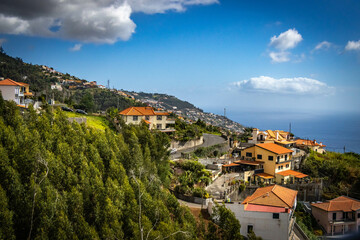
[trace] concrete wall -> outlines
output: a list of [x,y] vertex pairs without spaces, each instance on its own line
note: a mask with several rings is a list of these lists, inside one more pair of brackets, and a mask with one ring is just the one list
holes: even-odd
[[10,101],[12,100],[16,102],[17,104],[21,104],[20,103],[18,99],[15,99],[15,89],[18,89],[17,93],[18,92],[19,94],[19,89],[21,89],[17,86],[0,86],[0,89],[2,93],[2,95],[5,101],[6,100]]
[[171,147],[169,148],[176,148],[178,150],[182,150],[198,146],[204,143],[204,140],[202,135],[199,139],[192,140],[184,142],[182,141],[171,141]]
[[244,211],[244,205],[236,203],[237,204],[226,204],[227,208],[234,212],[235,216],[240,222],[241,226],[240,233],[246,237],[247,233],[248,225],[252,225],[254,231],[256,235],[261,237],[265,240],[275,240],[273,239],[282,240],[288,240],[289,238],[290,213],[279,213],[279,219],[273,219],[273,213],[263,212]]

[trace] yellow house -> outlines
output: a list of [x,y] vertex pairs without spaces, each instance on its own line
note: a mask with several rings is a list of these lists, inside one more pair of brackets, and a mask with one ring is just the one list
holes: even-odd
[[[263,143],[244,149],[241,153],[241,157],[247,160],[259,161],[263,161],[263,172],[254,174],[254,180],[258,182],[273,183],[282,183],[286,182],[296,175],[300,176],[301,173],[291,170],[292,159],[292,150],[286,148],[274,143]],[[302,179],[308,175],[303,174]],[[290,170],[292,172],[286,172]],[[283,174],[284,172],[287,174]]]
[[169,113],[165,112],[156,111],[151,107],[130,107],[120,112],[119,114],[125,122],[127,124],[139,124],[143,121],[149,125],[149,129],[157,129],[164,132],[172,132],[176,130],[172,127],[175,123],[175,119],[169,119],[168,117]]

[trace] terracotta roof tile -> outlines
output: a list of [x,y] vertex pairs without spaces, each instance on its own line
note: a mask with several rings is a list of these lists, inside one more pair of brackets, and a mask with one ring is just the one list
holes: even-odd
[[124,110],[119,113],[121,115],[138,116],[146,116],[163,115],[170,115],[166,112],[155,112],[153,108],[151,107],[131,107]]
[[274,143],[265,143],[261,144],[257,144],[255,145],[264,149],[275,153],[278,154],[292,153],[293,151],[284,147],[278,145]]
[[291,175],[296,177],[298,178],[302,178],[307,176],[309,175],[303,174],[303,173],[292,170],[284,170],[286,171],[277,172],[276,174],[282,175],[283,176],[287,176]]
[[312,206],[329,212],[338,211],[348,212],[355,211],[360,209],[360,201],[358,200],[343,196],[341,196],[339,197],[334,199],[327,202],[321,203],[316,203],[312,204]]
[[9,79],[5,79],[5,80],[0,81],[0,85],[7,86],[23,86],[28,85],[28,84],[17,82],[13,80]]
[[297,193],[297,191],[293,190],[277,185],[272,185],[274,186],[262,187],[264,188],[259,188],[250,196],[245,199],[242,203],[243,204],[253,204],[260,205],[277,207],[292,208],[294,205]]

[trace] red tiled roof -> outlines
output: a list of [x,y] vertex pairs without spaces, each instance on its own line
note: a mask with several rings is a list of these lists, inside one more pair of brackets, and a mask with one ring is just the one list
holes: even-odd
[[303,178],[309,176],[305,174],[303,174],[303,173],[292,170],[284,170],[286,171],[277,172],[276,174],[282,175],[283,176],[287,176],[291,175],[296,177],[297,178]]
[[315,142],[316,141],[301,139],[297,139],[296,141],[295,139],[295,144],[299,145],[312,146],[326,147],[326,145],[322,145]]
[[259,188],[250,196],[245,199],[242,203],[243,204],[251,204],[269,206],[277,207],[292,208],[294,205],[297,193],[297,191],[293,190],[277,185],[272,185],[274,186],[269,186],[261,188]]
[[255,165],[255,166],[265,163],[261,161],[255,161],[241,160],[237,160],[239,161],[235,161],[234,163],[241,164],[251,165]]
[[292,153],[293,151],[284,147],[278,145],[274,143],[265,143],[261,144],[258,144],[254,145],[264,149],[275,153],[278,154]]
[[231,164],[223,165],[223,167],[239,166],[239,164],[234,163],[229,163]]
[[245,207],[245,211],[249,211],[264,212],[279,213],[286,212],[286,209],[283,207],[279,207],[267,206],[261,205],[247,204]]
[[7,86],[23,86],[28,85],[28,84],[17,82],[13,80],[9,79],[5,79],[5,80],[0,81],[0,85]]
[[131,107],[124,110],[119,113],[121,115],[138,116],[146,116],[163,115],[170,115],[166,112],[155,112],[153,108],[151,107]]
[[255,174],[255,175],[265,179],[269,179],[274,178],[274,176],[266,173],[259,173]]
[[360,209],[360,201],[358,200],[343,196],[341,196],[339,197],[334,199],[327,202],[321,203],[316,203],[312,204],[312,206],[324,210],[328,212],[339,211],[347,212],[356,211]]

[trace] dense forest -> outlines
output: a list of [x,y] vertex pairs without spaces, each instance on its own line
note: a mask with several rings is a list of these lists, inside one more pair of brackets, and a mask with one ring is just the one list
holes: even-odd
[[324,199],[331,199],[343,195],[347,195],[360,200],[360,154],[352,153],[353,152],[343,154],[334,152],[328,152],[325,154],[320,154],[315,152],[311,152],[309,157],[306,160],[301,170],[312,177],[317,178],[323,178],[324,183],[323,196]]
[[[168,191],[171,175],[168,157],[169,138],[159,131],[150,132],[145,125],[135,126],[123,125],[120,134],[111,129],[100,131],[75,123],[70,123],[62,111],[47,106],[39,115],[32,109],[21,114],[14,102],[6,102],[0,96],[0,239],[203,239],[208,235],[215,239],[233,239],[228,232],[239,232],[240,227],[233,214],[224,207],[219,206],[217,212],[221,212],[223,216],[214,216],[214,220],[225,217],[220,225],[210,222],[209,227],[197,227],[204,224],[203,220],[199,223],[186,207],[180,206],[176,198]],[[237,234],[236,239],[242,238]]]

